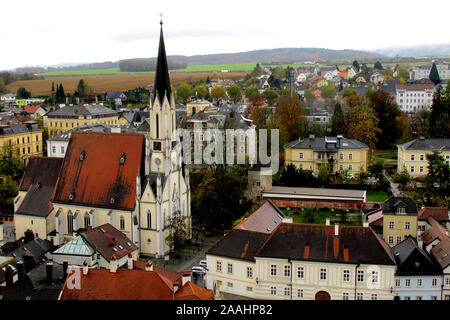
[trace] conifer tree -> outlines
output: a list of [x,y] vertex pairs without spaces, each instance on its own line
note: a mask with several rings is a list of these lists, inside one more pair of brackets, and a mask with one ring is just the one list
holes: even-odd
[[429,79],[436,85],[442,82],[439,75],[435,62],[434,64],[434,61],[430,72]]

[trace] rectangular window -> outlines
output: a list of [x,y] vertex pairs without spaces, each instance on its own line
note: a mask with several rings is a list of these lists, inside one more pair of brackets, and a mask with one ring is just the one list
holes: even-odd
[[422,153],[420,156],[420,160],[423,161],[424,161],[424,156]]
[[271,266],[271,270],[270,273],[271,271],[271,276],[277,276],[277,265],[272,264]]
[[405,228],[406,230],[410,230],[411,224],[408,220],[406,223],[405,221]]
[[402,236],[397,236],[397,244],[400,244],[402,241]]
[[446,286],[450,286],[450,277],[449,277],[445,279],[445,284]]
[[353,168],[351,164],[350,163],[348,170],[351,171],[353,170]]
[[228,274],[232,274],[233,272],[233,265],[229,263],[227,265],[227,272]]
[[420,296],[416,296],[416,300],[422,300],[422,297]]
[[252,278],[253,276],[253,268],[251,267],[247,267],[247,278]]
[[343,300],[349,300],[349,293],[345,292],[343,294]]
[[284,276],[286,277],[290,277],[291,275],[291,269],[290,265],[285,265],[284,268]]
[[378,300],[378,298],[377,294],[371,294],[371,300]]
[[232,288],[233,288],[233,283],[231,282],[227,282],[227,287]]
[[343,165],[339,165],[339,170],[342,171],[343,169]]
[[303,153],[300,153],[299,156],[300,159],[303,159]]
[[394,237],[393,236],[389,236],[388,238],[388,242],[389,244],[393,244],[394,240],[393,241]]
[[326,280],[327,278],[327,270],[325,268],[321,268],[320,271],[320,280]]
[[410,161],[414,161],[415,159],[415,155],[411,155],[410,159],[412,160]]
[[364,271],[362,270],[358,270],[357,273],[357,281],[360,282],[364,282]]
[[390,230],[394,229],[394,221],[389,221],[389,229],[392,229]]
[[357,293],[357,297],[356,295],[357,300],[363,300],[363,293]]
[[434,278],[432,280],[432,286],[435,287],[437,286],[437,280],[438,279]]
[[417,280],[416,284],[417,286],[418,287],[422,287],[422,279],[420,278],[418,279]]
[[413,173],[414,171],[414,166],[411,166],[410,171],[411,172]]
[[64,146],[61,146],[61,153],[64,154]]
[[247,291],[252,292],[253,292],[253,287],[247,286],[246,289]]
[[406,279],[405,282],[405,287],[410,287],[411,281],[410,279]]
[[431,296],[431,300],[437,300],[437,296]]
[[344,159],[344,155],[342,154],[343,153],[339,154],[339,159],[342,160]]
[[352,154],[349,154],[349,160],[352,160],[353,158]]
[[218,272],[222,272],[222,263],[221,261],[217,261],[216,264],[216,271]]
[[405,296],[404,299],[405,300],[410,300],[410,297],[409,296]]
[[298,289],[297,292],[297,297],[301,299],[304,297],[304,293],[303,289]]
[[302,267],[298,267],[297,270],[297,278],[302,279],[304,278],[304,268]]
[[400,287],[401,285],[401,280],[400,279],[396,279],[395,281],[395,285],[396,287]]
[[420,173],[423,173],[424,172],[424,168],[425,167],[421,166],[419,168]]
[[285,287],[284,290],[284,295],[286,296],[290,296],[290,288],[289,287]]
[[344,270],[343,273],[343,281],[346,282],[350,281],[350,270]]
[[277,288],[272,286],[271,289],[271,295],[276,295],[276,291],[278,291],[275,289]]
[[379,275],[378,271],[372,271],[372,283],[378,283],[379,281]]

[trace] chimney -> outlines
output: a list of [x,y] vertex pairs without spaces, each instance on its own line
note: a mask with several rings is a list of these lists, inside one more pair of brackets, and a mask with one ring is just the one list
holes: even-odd
[[349,260],[349,250],[347,245],[344,245],[343,250],[344,261],[348,262]]
[[363,222],[363,227],[369,227],[369,223],[366,221],[367,222]]
[[148,260],[148,261],[145,267],[145,271],[153,271],[153,264],[151,260]]
[[5,269],[5,279],[6,285],[7,287],[12,286],[14,282],[13,280],[14,276],[14,272],[11,266],[9,265],[7,265]]
[[191,280],[191,270],[187,270],[182,272],[182,286],[184,286],[187,282]]
[[304,259],[308,259],[309,258],[310,250],[310,246],[309,242],[307,242],[305,243],[304,254]]
[[133,261],[132,254],[130,253],[128,254],[127,263],[128,269],[131,270],[133,269]]
[[68,262],[69,261],[65,260],[63,262],[63,274],[64,280],[67,276],[68,272]]
[[335,226],[335,230],[334,234],[335,236],[339,236],[339,224],[336,223]]
[[88,264],[87,260],[84,260],[83,265],[83,275],[87,275],[88,273]]
[[326,226],[330,226],[330,219],[328,218],[326,218],[325,224]]
[[19,279],[22,279],[23,278],[25,274],[24,269],[24,265],[23,261],[18,261],[16,266],[18,271],[18,275]]
[[53,281],[53,263],[51,262],[47,262],[46,265],[46,281],[48,285],[51,285]]
[[117,270],[117,260],[115,255],[113,255],[110,260],[110,271],[111,273],[115,273]]

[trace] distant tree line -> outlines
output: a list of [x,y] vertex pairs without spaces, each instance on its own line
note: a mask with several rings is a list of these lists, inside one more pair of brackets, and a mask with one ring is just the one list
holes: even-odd
[[[130,59],[126,60],[119,60],[119,67],[121,72],[150,72],[156,70],[156,61],[151,60],[147,59]],[[183,62],[175,62],[168,60],[168,67],[170,70],[179,69],[184,69],[187,67],[187,63]]]
[[24,80],[36,80],[42,78],[31,73],[22,73],[4,72],[0,72],[0,79],[4,82],[2,82],[5,86],[15,81]]

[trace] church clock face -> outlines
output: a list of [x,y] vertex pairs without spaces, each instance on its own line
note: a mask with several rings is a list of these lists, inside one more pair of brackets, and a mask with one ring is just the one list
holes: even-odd
[[159,166],[161,164],[161,160],[158,158],[157,157],[154,161],[157,166]]

